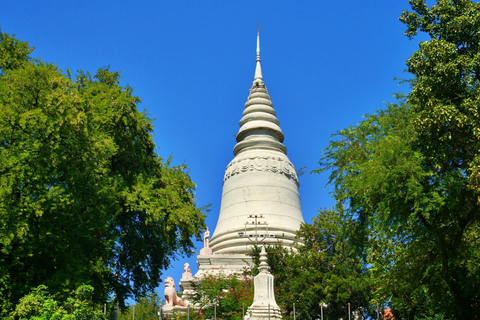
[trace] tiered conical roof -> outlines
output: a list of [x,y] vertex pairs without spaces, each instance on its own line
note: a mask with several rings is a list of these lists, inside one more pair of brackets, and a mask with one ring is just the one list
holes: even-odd
[[235,156],[242,151],[254,149],[269,149],[279,151],[287,155],[287,148],[283,145],[284,135],[279,125],[279,121],[276,117],[276,112],[273,107],[268,91],[263,80],[261,65],[259,33],[257,35],[257,43],[256,66],[254,80],[248,97],[240,124],[240,128],[236,136],[237,144],[233,151]]

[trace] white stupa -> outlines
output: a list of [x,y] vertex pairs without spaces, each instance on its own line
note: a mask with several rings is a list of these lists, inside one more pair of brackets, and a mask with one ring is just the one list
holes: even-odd
[[246,255],[251,249],[253,244],[279,244],[285,247],[291,247],[297,240],[294,235],[303,221],[299,192],[299,183],[295,169],[287,156],[287,149],[283,143],[284,137],[272,103],[263,79],[260,60],[259,36],[257,33],[257,43],[256,66],[254,80],[239,124],[240,128],[236,136],[237,143],[233,150],[234,158],[228,165],[225,172],[220,212],[216,228],[210,242],[211,254],[197,256],[200,274],[208,270],[217,269],[237,270],[243,268],[250,259]]

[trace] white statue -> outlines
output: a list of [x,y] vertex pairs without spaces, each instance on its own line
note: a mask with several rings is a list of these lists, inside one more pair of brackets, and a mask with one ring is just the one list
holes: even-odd
[[164,293],[165,297],[166,304],[165,302],[165,307],[181,306],[185,306],[185,301],[178,297],[175,289],[175,285],[174,281],[172,277],[167,277],[165,281],[165,289]]
[[210,231],[208,230],[208,226],[204,234],[204,248],[200,250],[200,255],[210,255],[212,254],[212,250],[209,246]]
[[204,234],[204,246],[205,248],[209,248],[209,244],[210,230],[209,232],[208,227],[206,227],[206,230]]
[[182,275],[182,279],[187,279],[192,278],[192,274],[190,269],[189,267],[189,263],[185,263],[184,266],[184,273]]

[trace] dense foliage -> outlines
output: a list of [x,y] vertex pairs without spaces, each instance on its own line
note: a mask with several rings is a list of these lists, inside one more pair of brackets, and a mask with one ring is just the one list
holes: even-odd
[[142,297],[137,299],[135,303],[129,306],[126,310],[119,312],[118,320],[129,320],[133,319],[142,320],[147,320],[158,319],[158,312],[160,307],[163,303],[159,296],[155,293],[150,293]]
[[102,310],[96,309],[94,304],[91,300],[93,295],[93,287],[86,285],[81,286],[73,292],[69,294],[66,300],[59,301],[53,296],[48,293],[47,287],[40,285],[25,296],[21,298],[15,309],[7,319],[30,320],[105,320],[106,318]]
[[430,7],[422,0],[410,0],[412,11],[405,11],[399,19],[407,25],[407,36],[414,37],[418,31],[426,32],[431,39],[420,44],[419,48],[407,62],[408,71],[414,76],[410,83],[412,90],[407,97],[399,97],[399,104],[389,104],[386,109],[369,116],[356,126],[340,131],[327,149],[319,170],[332,170],[330,178],[334,186],[339,210],[344,210],[354,222],[357,246],[363,249],[376,283],[376,297],[378,301],[388,300],[396,317],[412,319],[437,315],[450,319],[472,319],[480,313],[480,215],[480,109],[480,4],[464,0],[449,1],[439,0]]
[[199,237],[204,225],[204,213],[195,206],[194,187],[185,166],[171,167],[170,160],[164,161],[156,153],[152,137],[153,127],[150,119],[137,109],[140,99],[132,95],[132,88],[120,86],[120,73],[102,67],[93,77],[87,72],[79,71],[77,75],[64,74],[54,64],[41,62],[29,56],[32,50],[26,43],[0,32],[0,309],[6,313],[32,288],[44,283],[50,292],[57,292],[66,299],[68,293],[84,284],[94,287],[93,300],[102,303],[113,293],[121,307],[127,297],[144,295],[159,284],[161,272],[177,254],[189,254],[193,247],[192,236]]

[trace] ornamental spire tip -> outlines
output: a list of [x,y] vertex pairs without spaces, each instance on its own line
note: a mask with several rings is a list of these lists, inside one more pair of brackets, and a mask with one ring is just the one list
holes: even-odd
[[262,81],[263,83],[263,79],[260,62],[261,61],[260,54],[259,26],[259,21],[257,24],[257,40],[256,59],[256,68],[255,73],[254,82]]

